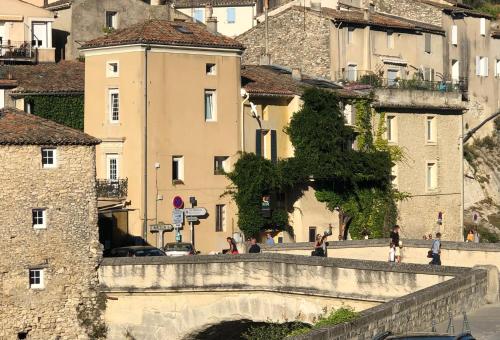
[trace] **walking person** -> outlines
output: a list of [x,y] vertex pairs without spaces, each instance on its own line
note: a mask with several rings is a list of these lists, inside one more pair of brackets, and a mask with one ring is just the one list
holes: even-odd
[[270,233],[267,233],[266,236],[267,237],[266,241],[266,245],[270,246],[274,246],[275,244],[275,242]]
[[261,249],[259,245],[258,245],[255,237],[252,237],[250,241],[250,246],[248,252],[249,253],[261,253]]
[[474,237],[475,237],[474,233],[472,229],[470,229],[468,233],[466,238],[466,242],[474,242]]
[[435,265],[441,265],[441,261],[440,257],[441,251],[441,242],[440,237],[441,239],[441,234],[439,231],[437,234],[436,232],[436,237],[433,241],[431,249],[432,257],[432,261],[428,264]]

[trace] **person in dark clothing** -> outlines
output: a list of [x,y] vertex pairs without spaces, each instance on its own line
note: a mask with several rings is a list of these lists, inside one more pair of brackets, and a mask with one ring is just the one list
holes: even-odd
[[251,244],[249,248],[248,253],[260,253],[261,251],[261,249],[259,245],[258,245],[255,237],[252,237],[250,241]]
[[399,225],[394,225],[393,230],[390,234],[391,241],[395,246],[395,259],[397,263],[401,263],[401,246],[400,237],[399,233],[400,229]]

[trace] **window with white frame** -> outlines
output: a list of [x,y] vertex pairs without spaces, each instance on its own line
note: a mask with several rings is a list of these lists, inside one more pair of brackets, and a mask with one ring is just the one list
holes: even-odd
[[53,168],[57,167],[57,150],[54,148],[42,148],[41,151],[42,164],[42,168]]
[[29,269],[29,284],[31,289],[41,289],[45,288],[44,277],[44,269],[39,268],[37,269]]
[[347,65],[347,74],[346,76],[348,81],[356,81],[357,79],[357,64],[351,63]]
[[457,46],[458,44],[458,26],[456,25],[452,25],[451,30],[451,44]]
[[480,18],[480,35],[485,36],[486,34],[486,19],[484,18]]
[[108,92],[108,108],[109,118],[110,122],[115,123],[119,122],[120,120],[120,116],[119,111],[120,107],[119,98],[119,90],[115,88],[116,89],[109,89]]
[[226,205],[222,204],[217,204],[219,205],[216,205],[216,232],[223,232],[226,228]]
[[118,27],[118,13],[115,11],[106,11],[105,14],[105,24],[107,29],[117,29]]
[[107,179],[111,181],[115,181],[119,179],[119,158],[118,154],[107,154],[106,156],[107,172]]
[[229,157],[227,156],[215,156],[214,159],[214,175],[222,175],[229,171],[228,167],[228,163]]
[[48,35],[52,33],[48,31],[48,23],[46,22],[33,22],[32,25],[32,46],[37,47],[44,48],[48,48]]
[[488,57],[478,56],[476,56],[476,75],[479,76],[487,77],[489,73],[488,65],[489,63]]
[[106,76],[109,77],[118,77],[119,75],[119,65],[118,61],[108,61],[106,64]]
[[495,75],[496,77],[500,77],[500,59],[496,59],[495,62]]
[[46,209],[32,209],[32,225],[34,229],[46,229],[47,225],[46,222]]
[[207,63],[206,66],[206,74],[209,75],[216,75],[216,64],[212,63]]
[[387,34],[387,48],[389,49],[393,49],[394,47],[394,35],[392,31],[388,31]]
[[234,24],[236,21],[236,8],[232,7],[228,7],[226,11],[227,11],[227,23],[230,24]]
[[184,157],[182,156],[173,156],[172,159],[172,181],[175,182],[180,182],[184,181]]
[[429,143],[435,143],[436,141],[436,118],[433,116],[429,116],[427,117],[426,118],[426,127],[425,125],[426,131],[426,142]]
[[460,77],[460,64],[459,60],[455,60],[455,58],[452,62],[451,66],[452,70],[451,69],[452,80],[454,83],[458,82]]
[[204,97],[204,103],[205,101],[204,109],[204,113],[205,121],[209,122],[218,120],[217,119],[216,114],[216,91],[214,90],[205,90]]
[[437,166],[436,162],[427,162],[426,167],[426,184],[427,190],[433,190],[437,188]]
[[347,42],[348,44],[352,44],[354,41],[354,34],[355,28],[351,27],[348,27],[347,30]]
[[396,142],[397,138],[397,134],[396,117],[391,115],[389,115],[388,117],[387,115],[386,125],[387,123],[386,132],[387,140],[390,142]]

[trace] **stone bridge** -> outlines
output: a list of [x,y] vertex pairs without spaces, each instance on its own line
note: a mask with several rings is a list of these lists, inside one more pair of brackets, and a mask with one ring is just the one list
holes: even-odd
[[[310,323],[327,308],[349,305],[362,312],[360,320],[365,322],[357,329],[344,328],[341,333],[362,339],[389,327],[393,330],[403,330],[410,326],[417,330],[429,327],[431,316],[423,312],[428,306],[441,306],[432,316],[438,322],[445,319],[450,311],[456,315],[464,309],[473,309],[485,302],[489,295],[498,296],[498,277],[495,285],[490,283],[489,275],[498,275],[495,268],[484,269],[456,267],[434,267],[416,264],[393,265],[386,262],[318,258],[281,254],[248,254],[244,255],[222,255],[173,258],[160,257],[142,258],[112,258],[104,259],[99,269],[101,289],[109,297],[105,316],[109,329],[109,339],[124,339],[127,335],[131,339],[184,339],[195,338],[206,329],[221,322],[242,320],[283,322],[295,320]],[[406,318],[401,320],[390,317],[396,310]]]

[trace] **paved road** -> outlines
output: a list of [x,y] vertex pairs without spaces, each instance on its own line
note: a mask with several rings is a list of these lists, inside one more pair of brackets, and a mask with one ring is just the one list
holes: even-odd
[[[478,310],[470,314],[467,314],[467,317],[471,331],[475,338],[479,340],[500,340],[500,304],[494,304],[492,305],[486,305]],[[463,326],[463,316],[459,316],[453,320],[454,330],[455,328],[455,334],[461,333]],[[447,321],[437,325],[437,332],[446,332],[449,322]]]

